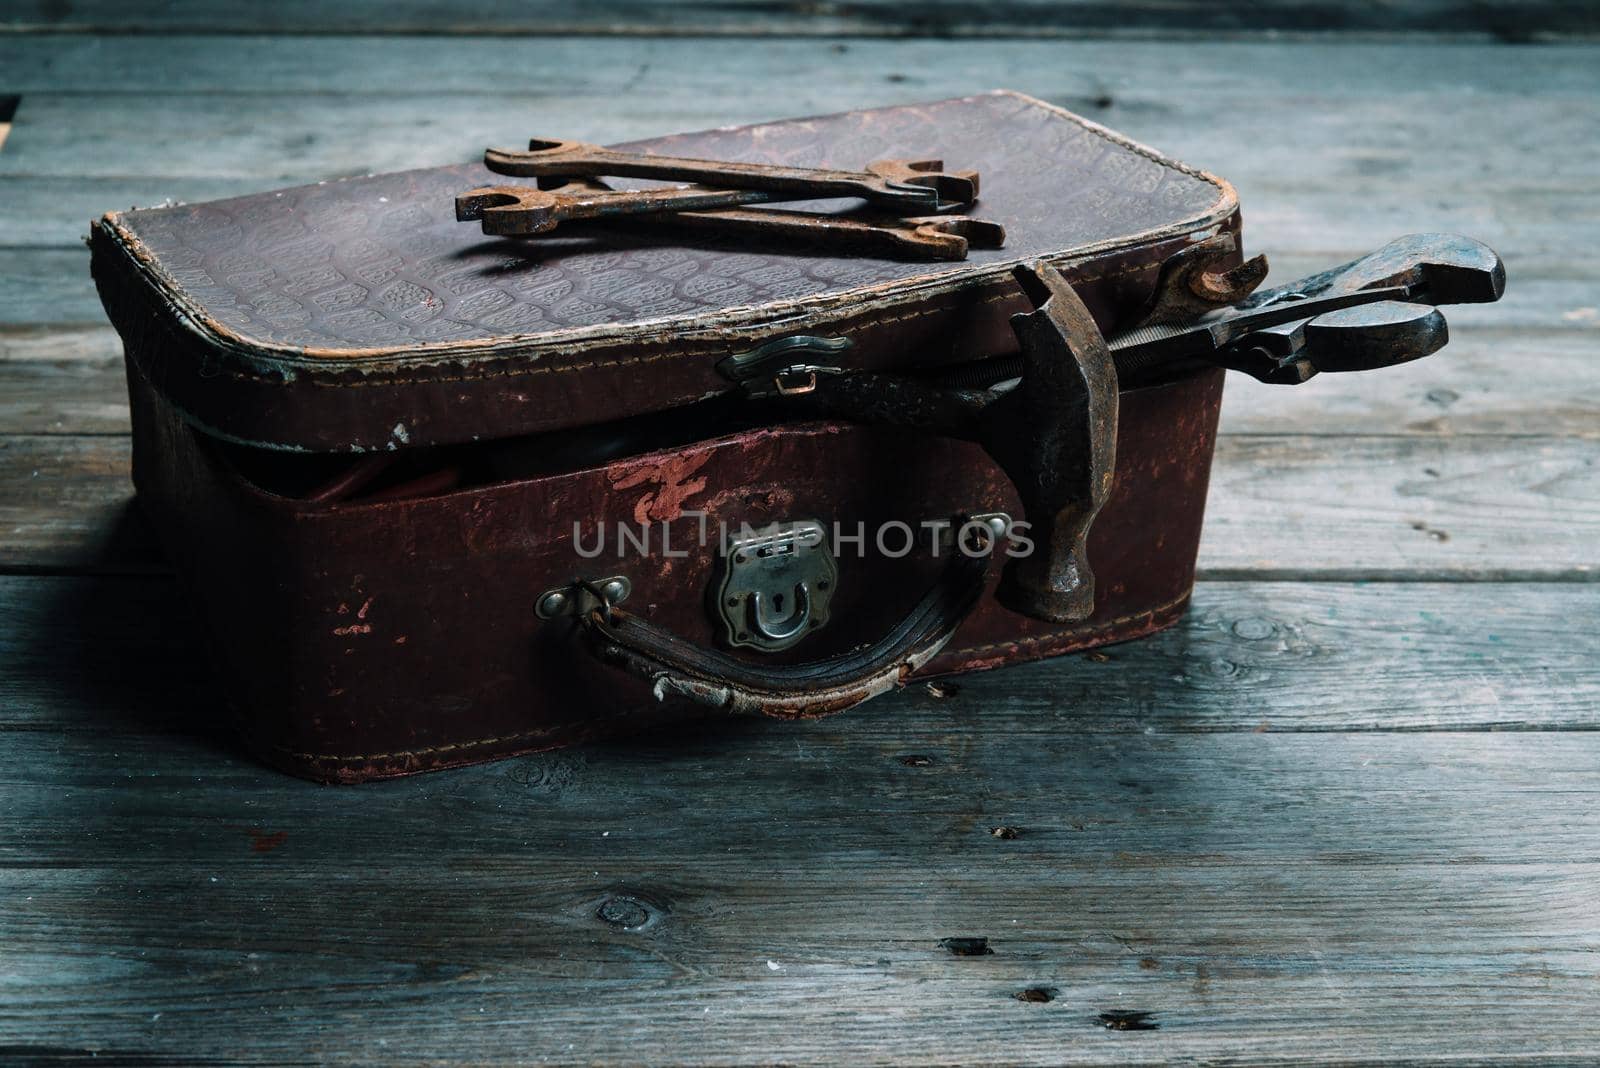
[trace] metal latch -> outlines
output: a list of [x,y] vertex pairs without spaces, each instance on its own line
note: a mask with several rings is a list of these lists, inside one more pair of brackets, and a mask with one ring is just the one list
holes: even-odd
[[811,519],[769,525],[727,543],[720,580],[716,586],[716,615],[722,625],[724,641],[731,646],[774,652],[790,648],[827,622],[829,602],[837,584],[837,570],[822,523]]
[[610,608],[625,601],[631,593],[631,582],[624,576],[619,575],[595,580],[579,580],[567,585],[555,587],[540,594],[535,602],[535,613],[539,619],[548,620],[566,616],[582,617],[597,609],[603,610],[609,619]]
[[806,364],[805,355],[841,353],[850,349],[854,343],[848,338],[795,335],[770,340],[752,349],[726,357],[717,363],[717,370],[726,378],[751,390],[763,390],[763,383],[803,366],[808,371],[835,369]]

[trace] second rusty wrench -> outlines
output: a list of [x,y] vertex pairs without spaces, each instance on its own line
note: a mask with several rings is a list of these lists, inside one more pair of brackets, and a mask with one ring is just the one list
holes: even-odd
[[869,164],[864,171],[809,168],[760,163],[720,161],[629,153],[575,141],[532,139],[528,152],[490,149],[485,154],[485,164],[492,172],[517,177],[622,177],[693,182],[721,189],[741,189],[786,194],[785,200],[860,197],[900,213],[931,213],[945,205],[970,203],[978,196],[976,172],[945,172],[938,160],[884,160]]
[[[845,215],[766,209],[678,210],[692,199],[693,188],[661,190],[668,197],[653,225],[693,231],[791,238],[866,252],[920,260],[963,260],[969,247],[993,249],[1004,246],[1005,229],[995,222],[957,214],[910,217],[890,215]],[[608,210],[632,205],[658,191],[630,192],[620,200],[606,199],[619,195],[594,179],[578,179],[548,190],[519,186],[492,186],[471,190],[457,198],[457,218],[462,221],[481,220],[485,234],[512,236],[545,233],[561,220],[586,218],[599,221],[634,212]]]
[[525,236],[550,232],[563,222],[727,207],[770,202],[775,195],[756,190],[720,190],[696,186],[624,191],[578,190],[561,189],[548,191],[529,186],[487,186],[468,191],[456,197],[455,209],[457,221],[481,220],[483,233],[498,236]]
[[901,259],[944,261],[965,260],[969,247],[995,249],[1003,247],[1006,232],[1000,224],[969,216],[954,214],[915,217],[839,215],[760,208],[748,210],[689,211],[662,216],[656,225],[685,230],[726,234],[790,238],[865,253],[874,253]]

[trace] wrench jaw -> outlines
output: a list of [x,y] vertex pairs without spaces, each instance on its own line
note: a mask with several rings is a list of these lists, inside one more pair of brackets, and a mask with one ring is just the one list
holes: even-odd
[[562,164],[575,164],[599,149],[595,146],[577,141],[535,138],[530,140],[528,150],[521,152],[493,148],[486,150],[484,160],[486,166],[493,172],[516,177],[529,177],[562,173]]
[[721,161],[631,153],[580,142],[532,138],[528,152],[488,149],[483,160],[489,171],[515,177],[629,177],[693,183],[709,189],[751,190],[766,193],[765,201],[793,201],[842,198],[864,198],[881,207],[904,214],[943,210],[949,204],[971,203],[977,192],[976,173],[944,174],[937,161],[881,161],[884,171],[850,171],[734,161]]
[[1195,319],[1228,305],[1240,304],[1265,280],[1269,268],[1266,256],[1259,255],[1241,264],[1230,266],[1230,262],[1238,253],[1238,241],[1232,234],[1222,233],[1185,247],[1168,258],[1163,264],[1150,300],[1122,332],[1133,333],[1153,325]]
[[1283,286],[1255,293],[1243,306],[1254,309],[1289,300],[1346,295],[1379,288],[1403,288],[1408,300],[1430,304],[1493,303],[1504,293],[1505,277],[1504,264],[1492,248],[1476,240],[1452,234],[1424,233],[1400,237],[1366,256]]
[[898,220],[903,224],[912,228],[919,234],[931,238],[935,235],[948,235],[960,238],[963,242],[959,258],[964,259],[967,247],[982,249],[998,249],[1003,247],[1006,239],[1006,231],[1002,225],[991,221],[962,215],[942,215]]
[[[756,211],[727,209],[665,212],[656,217],[656,225],[681,230],[727,233],[824,243],[861,252],[932,261],[962,261],[970,248],[1001,249],[1006,237],[1003,225],[963,215],[903,216],[879,212],[860,215],[834,215],[767,209]],[[456,199],[457,221],[482,221],[484,233],[494,236],[526,236],[553,231],[561,220],[555,214],[561,201],[588,201],[603,209],[605,197],[617,193],[597,178],[540,178],[538,188],[521,186],[489,186],[469,191]]]
[[1256,331],[1215,353],[1214,362],[1229,369],[1240,371],[1270,385],[1299,385],[1321,372],[1337,373],[1373,370],[1415,361],[1438,351],[1448,342],[1448,327],[1442,312],[1428,305],[1393,301],[1381,301],[1324,313],[1309,319]]
[[552,212],[555,201],[550,195],[532,187],[490,186],[471,190],[456,197],[455,208],[457,221],[481,221],[483,234],[494,236],[527,236],[549,232],[557,227]]
[[910,160],[886,159],[868,163],[865,171],[884,179],[894,187],[906,189],[931,189],[935,191],[939,204],[937,210],[945,210],[971,204],[978,199],[979,175],[975,170],[945,172],[943,160]]

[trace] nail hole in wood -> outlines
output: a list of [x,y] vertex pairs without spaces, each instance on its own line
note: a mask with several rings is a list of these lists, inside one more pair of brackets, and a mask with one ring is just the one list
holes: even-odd
[[953,955],[960,956],[977,956],[992,955],[994,951],[990,948],[986,937],[951,937],[940,940],[939,945]]

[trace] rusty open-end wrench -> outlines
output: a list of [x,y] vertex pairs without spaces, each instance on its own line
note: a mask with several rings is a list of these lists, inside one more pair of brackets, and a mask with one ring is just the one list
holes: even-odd
[[661,224],[672,228],[721,234],[789,238],[843,250],[917,260],[957,261],[966,259],[969,248],[996,249],[1004,246],[1005,230],[999,223],[957,214],[912,217],[841,215],[768,209],[733,210],[691,211],[662,216]]
[[944,205],[971,203],[978,195],[977,172],[944,172],[941,160],[884,160],[868,164],[864,171],[792,167],[773,164],[718,161],[630,153],[574,141],[532,139],[527,152],[491,149],[485,152],[485,164],[492,172],[517,177],[623,177],[692,182],[717,189],[758,191],[785,195],[769,197],[770,201],[859,197],[898,213],[934,212]]
[[[1005,228],[989,221],[956,214],[913,217],[878,214],[830,214],[772,209],[671,211],[659,215],[653,225],[717,234],[787,238],[844,250],[911,259],[958,261],[966,258],[969,247],[994,249],[1004,246]],[[581,178],[541,191],[518,186],[483,187],[458,197],[458,218],[483,220],[485,233],[502,234],[534,233],[521,227],[543,225],[546,200],[540,192],[572,196],[612,192],[598,180]]]
[[481,220],[483,233],[498,236],[526,236],[550,232],[564,222],[737,206],[769,202],[782,196],[755,190],[719,190],[696,186],[621,191],[597,190],[543,190],[533,186],[483,186],[457,196],[455,206],[457,221]]

